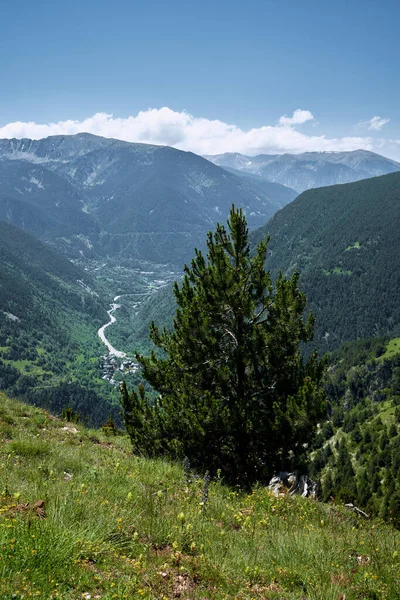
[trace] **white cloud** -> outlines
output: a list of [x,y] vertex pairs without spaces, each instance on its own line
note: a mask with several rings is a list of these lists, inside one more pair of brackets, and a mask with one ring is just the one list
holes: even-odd
[[287,126],[298,125],[302,124],[308,121],[314,120],[314,117],[311,112],[307,110],[298,109],[294,111],[294,112],[292,117],[282,116],[279,120],[279,124],[283,126]]
[[380,131],[383,126],[388,123],[389,123],[390,119],[383,119],[378,116],[375,116],[370,120],[368,129],[371,130],[376,131]]
[[378,116],[375,116],[370,119],[366,121],[360,122],[359,125],[361,127],[367,127],[368,130],[373,131],[380,131],[384,125],[390,122],[390,119],[386,118],[382,118]]
[[343,151],[361,148],[372,150],[375,143],[370,137],[353,137],[331,138],[324,135],[307,135],[297,130],[296,126],[315,119],[310,111],[297,109],[292,117],[282,116],[276,125],[266,125],[248,130],[244,130],[233,124],[229,124],[222,121],[196,117],[185,111],[179,112],[164,107],[159,109],[150,109],[125,118],[119,118],[107,113],[97,113],[81,121],[67,120],[56,123],[40,124],[33,122],[16,122],[7,124],[0,128],[0,138],[28,138],[37,139],[53,135],[66,135],[86,132],[110,138],[116,138],[121,140],[173,146],[179,149],[192,151],[198,154],[216,154],[226,152],[238,152],[250,155],[262,153],[298,153],[308,151]]

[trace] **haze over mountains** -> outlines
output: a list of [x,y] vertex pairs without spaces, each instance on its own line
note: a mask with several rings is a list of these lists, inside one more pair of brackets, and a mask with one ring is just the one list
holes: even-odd
[[327,186],[343,183],[348,183],[368,178],[395,172],[400,170],[400,163],[366,150],[358,150],[347,152],[310,152],[298,154],[268,155],[263,154],[253,157],[246,156],[239,153],[227,153],[205,157],[219,166],[257,175],[274,182],[293,188],[299,193],[311,188]]
[[122,260],[132,259],[180,265],[190,257],[195,245],[203,244],[205,233],[219,221],[225,220],[233,201],[244,208],[250,228],[262,225],[280,208],[295,198],[295,191],[261,179],[242,177],[229,173],[197,155],[165,147],[130,143],[83,134],[72,136],[57,136],[39,140],[0,140],[0,218],[48,241],[71,256],[83,255],[87,257],[105,256]]

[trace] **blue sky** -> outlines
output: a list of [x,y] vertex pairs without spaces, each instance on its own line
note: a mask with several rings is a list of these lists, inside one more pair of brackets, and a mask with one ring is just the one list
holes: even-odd
[[[245,2],[220,0],[106,1],[13,0],[1,3],[0,68],[0,137],[21,136],[40,137],[48,133],[74,133],[74,127],[65,125],[50,129],[35,129],[33,125],[73,121],[97,133],[129,138],[133,141],[150,141],[210,153],[228,150],[250,152],[296,151],[321,149],[353,149],[357,144],[400,160],[400,84],[399,71],[400,43],[398,33],[400,6],[394,1],[347,0],[313,1],[249,0]],[[305,112],[296,122],[278,122],[283,115],[291,117],[297,108]],[[90,119],[97,113],[103,113],[98,132]],[[140,110],[145,115],[139,123],[137,119]],[[216,119],[227,127],[215,126]],[[170,112],[157,112],[166,106]],[[202,141],[196,145],[196,132]],[[12,127],[16,121],[25,124]]]

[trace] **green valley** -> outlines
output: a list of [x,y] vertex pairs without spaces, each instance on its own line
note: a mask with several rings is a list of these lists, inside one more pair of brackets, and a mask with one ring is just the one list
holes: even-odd
[[104,348],[97,336],[97,328],[107,320],[106,299],[96,281],[85,271],[24,232],[4,223],[0,223],[0,301],[2,309],[0,313],[0,374],[1,388],[30,402],[39,404],[60,412],[66,406],[70,406],[84,418],[98,425],[104,422],[111,410],[117,415],[116,394],[108,383],[101,380],[100,363]]
[[[309,190],[279,211],[264,227],[250,234],[254,246],[267,235],[270,235],[269,250],[266,266],[276,278],[280,270],[285,275],[290,275],[298,268],[300,275],[300,287],[306,293],[308,305],[316,318],[314,344],[322,352],[333,351],[346,341],[377,336],[392,336],[400,333],[400,304],[398,299],[400,264],[399,216],[400,196],[400,172],[354,183]],[[171,326],[175,309],[172,288],[167,288],[145,302],[119,325],[125,333],[129,333],[139,349],[148,347],[148,328],[152,320],[161,325]]]
[[0,126],[0,600],[400,600],[400,152],[399,3],[294,1],[138,2],[22,0],[1,5]]

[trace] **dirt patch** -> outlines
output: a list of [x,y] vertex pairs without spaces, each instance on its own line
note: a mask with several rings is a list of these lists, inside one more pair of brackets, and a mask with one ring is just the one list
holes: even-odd
[[195,583],[187,573],[181,574],[173,576],[173,594],[175,598],[180,598],[187,595],[191,591],[196,587]]
[[98,445],[102,447],[111,449],[115,447],[114,443],[102,441],[97,438],[93,436],[92,436],[88,438],[92,443]]
[[19,513],[26,513],[37,518],[42,519],[46,518],[45,507],[45,500],[37,500],[32,506],[29,502],[24,504],[20,504],[10,507],[10,512],[15,515]]
[[283,592],[283,588],[275,581],[267,585],[263,585],[257,584],[253,585],[250,589],[252,593],[256,597],[264,599],[270,597],[268,594],[273,593],[274,595]]
[[168,544],[152,544],[152,551],[154,552],[156,556],[161,557],[170,558],[173,553],[173,547]]
[[178,573],[169,568],[165,569],[167,570],[158,573],[168,585],[169,591],[168,597],[175,598],[189,599],[193,597],[194,592],[200,581],[200,580],[195,577],[190,576],[189,573]]

